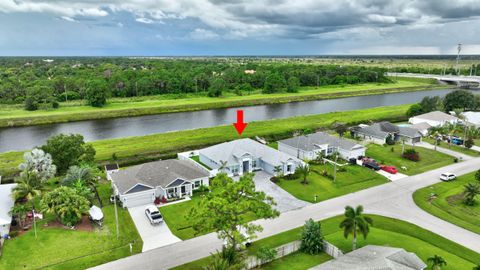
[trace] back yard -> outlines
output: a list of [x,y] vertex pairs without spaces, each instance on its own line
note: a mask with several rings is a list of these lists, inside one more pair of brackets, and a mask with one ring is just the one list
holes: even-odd
[[[399,144],[383,146],[375,144],[369,144],[367,147],[366,155],[373,158],[378,162],[383,164],[395,166],[400,172],[409,175],[414,175],[448,165],[454,162],[454,158],[448,155],[432,150],[416,146],[414,149],[419,153],[420,159],[417,163],[406,159],[401,156],[402,150],[402,145]],[[405,149],[410,149],[412,146],[405,145]],[[407,171],[400,169],[403,167],[407,167]]]
[[[342,171],[338,166],[336,182],[333,181],[333,165],[327,163],[323,165],[317,164],[311,164],[310,167],[311,172],[308,177],[308,184],[302,184],[303,179],[299,176],[291,180],[287,180],[287,178],[282,178],[277,184],[292,195],[299,199],[310,202],[317,202],[321,201],[378,185],[388,182],[386,178],[378,174],[373,171],[363,167],[355,165],[345,165],[345,171]],[[326,177],[323,173],[324,170],[328,173]],[[315,195],[318,198],[315,200]]]

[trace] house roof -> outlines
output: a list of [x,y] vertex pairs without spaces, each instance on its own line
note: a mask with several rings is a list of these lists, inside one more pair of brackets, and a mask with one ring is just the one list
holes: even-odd
[[297,162],[301,162],[300,160],[292,156],[250,139],[246,138],[223,143],[199,150],[199,153],[220,164],[220,161],[226,161],[228,165],[238,164],[242,157],[246,155],[251,155],[257,158],[260,158],[264,161],[274,166],[281,165],[289,160],[293,160]]
[[432,126],[425,122],[420,122],[422,123],[415,124],[410,126],[410,128],[415,129],[421,131],[427,130],[431,128]]
[[[172,160],[164,160],[146,163],[144,164],[130,167],[124,170],[121,170],[112,175],[112,180],[122,195],[136,186],[140,185],[152,188],[159,186],[164,187],[168,186],[170,187],[179,182],[176,180],[181,179],[181,184],[187,181],[210,176],[208,172],[194,165],[187,161],[170,159]],[[139,191],[147,190],[145,189],[139,189]]]
[[418,130],[408,127],[398,126],[386,121],[376,123],[370,126],[364,127],[358,127],[355,129],[357,133],[360,133],[379,138],[386,138],[390,134],[397,134],[408,137],[413,138],[417,137],[421,137],[422,135]]
[[336,137],[323,132],[317,132],[309,135],[299,136],[279,141],[281,143],[288,145],[292,147],[301,149],[305,151],[312,151],[318,149],[318,145],[323,145],[327,144],[330,146],[337,147],[346,150],[351,150],[355,149],[364,148],[363,146],[356,143],[350,140],[345,139]]
[[403,136],[410,137],[408,138],[422,137],[422,135],[418,129],[416,129],[409,127],[401,127],[403,126],[399,127],[399,134]]
[[462,114],[465,118],[465,120],[469,123],[476,125],[480,125],[480,112],[475,112],[470,111],[466,112],[463,112]]
[[14,204],[14,200],[12,196],[12,190],[17,184],[15,183],[13,184],[1,184],[0,187],[0,225],[10,224],[11,222],[12,217],[11,217],[10,213],[9,213]]
[[439,111],[433,111],[428,113],[427,113],[415,116],[416,117],[411,117],[413,118],[429,120],[434,121],[441,121],[439,122],[445,121],[458,120],[458,118],[443,112]]
[[419,259],[417,255],[413,253],[407,252],[404,249],[371,245],[368,245],[332,260],[312,268],[310,270],[345,270],[343,269],[356,270],[376,269],[381,270],[421,270],[426,268],[427,266],[423,261]]

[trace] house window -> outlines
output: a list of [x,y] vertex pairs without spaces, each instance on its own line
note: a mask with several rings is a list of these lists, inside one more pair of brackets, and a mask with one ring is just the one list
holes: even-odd
[[254,160],[252,162],[252,167],[255,168],[257,167],[257,162],[258,161]]
[[194,186],[196,188],[198,188],[201,184],[202,181],[201,180],[199,181],[195,181]]
[[287,172],[291,172],[292,170],[292,166],[293,165],[289,164],[287,166]]

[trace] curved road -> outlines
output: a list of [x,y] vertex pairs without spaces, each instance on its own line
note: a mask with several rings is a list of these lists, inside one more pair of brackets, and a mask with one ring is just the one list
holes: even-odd
[[[264,231],[258,235],[260,239],[302,226],[307,219],[321,220],[342,214],[346,205],[351,205],[355,206],[361,204],[365,207],[366,212],[404,220],[429,230],[450,240],[480,253],[480,235],[464,229],[426,213],[415,204],[412,198],[412,194],[419,189],[439,182],[438,178],[440,173],[447,171],[462,175],[480,169],[480,158],[472,158],[472,159],[392,182],[304,207],[304,208],[284,213],[274,220],[261,220],[254,222],[263,226]],[[92,268],[97,270],[112,269],[118,270],[127,269],[166,269],[205,257],[221,249],[222,241],[217,238],[215,232],[210,234],[177,243],[125,258]]]

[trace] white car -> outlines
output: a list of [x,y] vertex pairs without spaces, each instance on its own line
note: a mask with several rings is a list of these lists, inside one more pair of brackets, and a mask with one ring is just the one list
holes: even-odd
[[451,181],[456,179],[456,175],[452,173],[442,173],[440,176],[440,180],[445,181]]
[[159,224],[163,222],[163,217],[159,211],[158,208],[152,205],[146,206],[145,213],[148,219],[152,225]]

